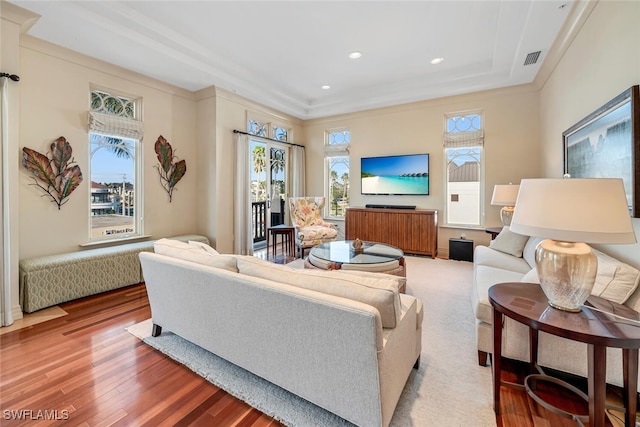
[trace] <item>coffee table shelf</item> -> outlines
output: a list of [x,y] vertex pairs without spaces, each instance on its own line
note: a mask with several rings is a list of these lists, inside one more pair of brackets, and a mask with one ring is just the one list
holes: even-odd
[[404,257],[404,252],[398,248],[391,245],[373,242],[363,242],[362,251],[360,252],[353,250],[353,240],[346,240],[344,241],[335,241],[323,243],[313,247],[305,261],[305,268],[337,269],[366,271],[390,274],[406,277]]

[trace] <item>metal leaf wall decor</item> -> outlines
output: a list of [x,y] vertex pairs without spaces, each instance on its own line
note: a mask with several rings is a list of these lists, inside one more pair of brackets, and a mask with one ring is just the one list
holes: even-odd
[[175,186],[185,174],[187,169],[185,160],[180,160],[174,163],[174,159],[177,159],[169,142],[161,135],[160,135],[155,143],[155,150],[159,163],[156,167],[159,172],[161,185],[168,193],[170,203],[172,200],[172,194]]
[[45,192],[44,196],[50,197],[53,202],[57,204],[59,211],[63,204],[67,203],[69,196],[78,186],[82,182],[83,178],[80,168],[72,157],[72,147],[62,135],[51,144],[51,158],[27,147],[23,147],[23,152],[22,165],[33,174],[34,184]]

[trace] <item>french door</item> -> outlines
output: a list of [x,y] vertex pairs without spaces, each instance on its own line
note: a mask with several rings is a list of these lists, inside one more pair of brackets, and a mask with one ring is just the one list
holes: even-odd
[[288,223],[288,206],[287,202],[289,185],[288,180],[289,149],[288,145],[252,137],[250,141],[251,204],[254,244],[266,240],[266,232],[268,227],[281,224]]

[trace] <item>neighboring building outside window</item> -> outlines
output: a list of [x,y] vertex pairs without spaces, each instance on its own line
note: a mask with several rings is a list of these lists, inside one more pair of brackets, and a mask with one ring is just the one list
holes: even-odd
[[345,210],[349,207],[349,186],[350,180],[349,173],[350,159],[349,155],[350,131],[345,129],[339,129],[326,131],[325,153],[326,171],[326,216],[332,218],[344,218],[345,214]]
[[142,235],[141,153],[142,123],[139,119],[141,108],[141,100],[114,94],[109,91],[93,89],[91,95],[89,118],[90,169],[91,180],[90,217],[90,240],[108,240]]
[[462,114],[458,113],[445,116],[444,154],[445,166],[446,221],[447,225],[471,227],[478,227],[482,225],[482,191],[484,187],[483,166],[483,146],[484,142],[483,123],[483,118],[480,112]]

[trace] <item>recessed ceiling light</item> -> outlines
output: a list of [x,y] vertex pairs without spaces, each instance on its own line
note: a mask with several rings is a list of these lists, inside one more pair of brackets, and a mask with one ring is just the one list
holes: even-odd
[[348,54],[349,58],[353,59],[357,59],[361,57],[362,55],[362,53],[357,51],[355,51]]
[[320,87],[322,88],[320,89],[326,90],[330,89],[330,86],[328,85],[324,85]]
[[440,57],[439,58],[435,58],[430,61],[431,63],[431,64],[435,65],[440,63],[444,61],[444,58]]

